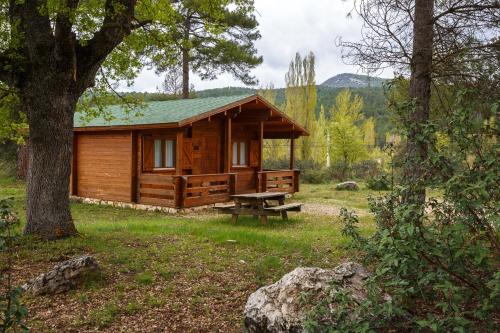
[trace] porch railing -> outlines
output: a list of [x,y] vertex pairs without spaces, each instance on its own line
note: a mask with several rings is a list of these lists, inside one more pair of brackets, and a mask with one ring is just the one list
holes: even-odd
[[180,208],[183,207],[187,208],[229,201],[230,195],[235,193],[236,179],[236,174],[227,173],[225,174],[214,174],[192,175],[175,176],[155,174],[142,174],[139,179],[139,196],[138,200],[140,203]]
[[284,192],[293,193],[299,191],[299,178],[300,170],[266,170],[258,173],[259,177],[258,176],[260,187],[260,192]]
[[146,204],[158,205],[170,207],[178,207],[178,194],[179,194],[181,179],[179,176],[174,176],[158,174],[142,174],[139,176],[138,197],[138,202]]
[[187,175],[181,177],[183,178],[181,191],[182,195],[182,199],[181,203],[182,207],[193,207],[228,201],[230,200],[230,195],[235,193],[236,179],[236,174],[228,173],[224,174]]

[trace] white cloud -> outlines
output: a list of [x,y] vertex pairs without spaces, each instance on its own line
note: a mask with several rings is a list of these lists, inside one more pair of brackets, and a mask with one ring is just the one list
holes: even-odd
[[[345,72],[359,72],[360,68],[344,64],[341,59],[341,50],[335,46],[335,38],[340,37],[346,40],[356,40],[360,38],[361,22],[359,18],[347,18],[347,13],[352,9],[352,2],[339,0],[255,0],[259,27],[262,37],[256,44],[257,49],[264,59],[263,64],[256,68],[253,72],[263,86],[271,82],[277,87],[284,87],[284,77],[290,62],[297,51],[304,55],[310,51],[314,52],[316,56],[316,74],[318,83],[322,82],[333,75]],[[152,71],[144,70],[136,80],[135,84],[126,90],[147,91],[155,91],[161,84],[161,79]],[[192,82],[197,90],[229,86],[242,86],[242,83],[232,78],[228,73],[213,81],[202,81],[196,75],[192,75]]]

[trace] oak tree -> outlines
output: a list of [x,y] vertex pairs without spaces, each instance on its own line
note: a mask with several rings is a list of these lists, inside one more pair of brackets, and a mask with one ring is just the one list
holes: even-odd
[[[73,138],[73,119],[77,102],[86,91],[106,84],[109,79],[123,78],[131,81],[145,62],[144,58],[156,55],[152,50],[168,45],[169,32],[174,22],[172,4],[180,2],[176,0],[103,0],[91,1],[69,0],[0,0],[0,81],[14,91],[20,100],[21,109],[26,115],[29,127],[29,168],[27,178],[26,233],[37,235],[46,239],[54,239],[77,234],[69,208],[69,177],[71,170],[71,162]],[[221,8],[227,1],[212,0],[199,3],[208,12]]]

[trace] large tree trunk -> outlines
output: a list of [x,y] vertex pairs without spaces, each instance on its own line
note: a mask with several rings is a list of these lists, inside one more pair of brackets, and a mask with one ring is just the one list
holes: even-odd
[[433,49],[433,41],[434,37],[433,26],[434,0],[416,0],[415,5],[415,12],[413,34],[413,53],[411,63],[411,72],[409,92],[410,98],[415,102],[415,106],[411,111],[409,115],[409,120],[412,125],[408,135],[407,146],[407,159],[404,174],[404,179],[408,189],[404,199],[406,203],[414,204],[422,208],[425,201],[425,167],[424,163],[428,154],[428,145],[426,141],[421,139],[424,127],[427,123],[429,119],[430,100],[431,92],[431,80]]
[[76,229],[72,220],[69,203],[69,182],[71,169],[73,134],[73,117],[78,97],[68,87],[72,84],[62,85],[61,74],[47,74],[54,77],[27,84],[22,93],[23,104],[27,115],[30,130],[28,142],[29,148],[29,165],[27,177],[27,222],[24,232],[28,234],[33,234],[49,240],[71,236],[77,233]]
[[183,48],[182,53],[182,73],[183,77],[182,98],[184,99],[188,99],[190,94],[189,71],[189,52],[190,51],[185,48]]

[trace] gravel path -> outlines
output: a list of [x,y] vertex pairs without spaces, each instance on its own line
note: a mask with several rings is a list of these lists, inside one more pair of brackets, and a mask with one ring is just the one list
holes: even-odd
[[[315,215],[320,215],[339,216],[341,207],[323,204],[317,203],[305,203],[302,208],[302,212]],[[365,216],[369,214],[369,212],[365,210],[359,209],[354,209],[355,213],[359,216]]]

